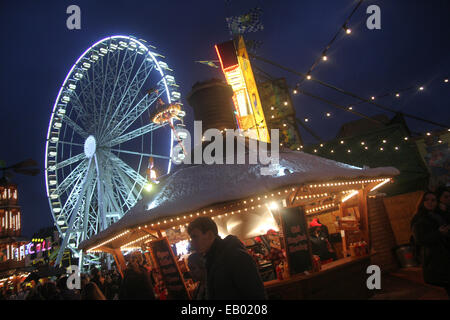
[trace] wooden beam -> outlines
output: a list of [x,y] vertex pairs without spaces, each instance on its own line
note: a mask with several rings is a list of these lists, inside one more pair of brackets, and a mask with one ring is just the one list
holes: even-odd
[[358,191],[358,205],[360,213],[360,227],[363,233],[364,238],[368,245],[369,250],[370,249],[369,228],[368,214],[367,197],[367,191],[364,189],[362,189]]
[[122,279],[124,277],[124,273],[126,269],[126,263],[122,253],[120,249],[115,249],[113,254],[116,264],[118,270],[121,275]]

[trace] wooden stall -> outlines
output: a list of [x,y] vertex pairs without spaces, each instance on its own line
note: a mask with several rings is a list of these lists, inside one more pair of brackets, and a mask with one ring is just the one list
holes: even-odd
[[[114,235],[97,239],[82,248],[88,252],[107,252],[114,255],[117,266],[123,271],[125,267],[125,260],[123,255],[134,250],[140,250],[150,257],[150,262],[161,274],[170,299],[189,299],[189,293],[192,282],[184,279],[183,260],[183,252],[175,252],[181,243],[185,247],[190,239],[186,231],[189,223],[198,217],[205,216],[211,217],[217,223],[220,237],[234,234],[243,242],[257,263],[270,299],[365,299],[370,295],[366,287],[366,269],[370,264],[371,248],[367,207],[367,195],[391,181],[391,176],[383,176],[310,182],[297,185],[289,185],[263,193],[231,201],[213,204],[197,210],[155,218],[150,215],[146,221],[124,229]],[[322,243],[326,245],[333,258],[324,258],[316,250],[312,242],[311,229],[318,224],[327,230],[325,238]]]

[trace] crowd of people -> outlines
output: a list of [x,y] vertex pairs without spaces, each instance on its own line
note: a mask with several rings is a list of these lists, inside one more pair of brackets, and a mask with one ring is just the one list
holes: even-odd
[[71,283],[75,286],[68,285],[68,275],[64,275],[60,277],[50,277],[26,281],[17,286],[10,285],[6,284],[0,291],[0,300],[143,300],[166,299],[167,293],[165,289],[160,275],[146,265],[141,254],[133,254],[123,275],[123,279],[116,269],[112,270],[93,268],[87,273],[80,273],[80,289],[76,289],[75,282]]
[[120,293],[121,283],[121,277],[116,271],[104,270],[93,268],[90,273],[81,274],[81,289],[69,289],[67,284],[68,280],[68,274],[57,278],[53,277],[36,280],[26,281],[14,288],[6,284],[0,292],[0,300],[111,300],[118,299]]
[[[237,237],[229,236],[224,239],[219,237],[217,227],[212,218],[200,217],[189,225],[188,230],[195,252],[188,257],[189,276],[197,286],[190,294],[194,300],[234,299],[267,299],[266,293],[255,262]],[[163,300],[167,299],[168,293],[164,286],[161,275],[147,264],[143,255],[139,252],[134,252],[129,257],[127,267],[122,276],[116,271],[92,268],[89,273],[80,274],[80,289],[68,289],[68,275],[64,275],[59,278],[44,279],[25,282],[13,289],[9,285],[0,290],[0,300]],[[450,298],[450,189],[443,187],[434,192],[428,191],[424,193],[414,217],[411,222],[414,245],[417,251],[417,257],[422,265],[425,282],[445,288]]]
[[[190,224],[188,232],[192,239],[192,246],[197,249],[188,257],[189,271],[183,270],[184,278],[190,278],[195,285],[194,289],[191,293],[192,299],[197,300],[232,299],[265,299],[266,295],[262,281],[255,262],[238,238],[230,236],[224,239],[219,238],[217,227],[213,220],[202,216]],[[127,268],[123,273],[123,277],[115,270],[102,270],[93,267],[89,273],[81,273],[80,278],[80,289],[70,289],[68,285],[68,275],[64,275],[58,279],[50,278],[27,281],[11,290],[12,286],[6,285],[0,292],[0,300],[162,300],[168,299],[168,292],[164,285],[162,278],[156,269],[152,269],[143,256],[139,251],[134,251],[128,258]]]

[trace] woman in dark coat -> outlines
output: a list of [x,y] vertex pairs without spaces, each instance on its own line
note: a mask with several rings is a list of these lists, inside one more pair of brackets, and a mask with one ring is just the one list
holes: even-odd
[[138,252],[134,252],[132,256],[124,275],[121,288],[119,295],[119,300],[155,300],[153,289],[149,273],[143,265],[143,260],[142,255]]
[[434,285],[444,287],[450,298],[450,227],[442,216],[438,212],[438,207],[437,198],[435,194],[431,192],[425,192],[421,200],[416,214],[411,223],[413,233],[416,243],[421,246],[421,251],[423,266],[424,282]]

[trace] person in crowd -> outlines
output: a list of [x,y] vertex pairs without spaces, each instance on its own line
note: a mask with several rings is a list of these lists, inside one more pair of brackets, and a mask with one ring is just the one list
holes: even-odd
[[319,256],[322,263],[326,261],[333,261],[337,259],[336,254],[328,239],[328,228],[324,225],[319,222],[317,218],[314,218],[310,224],[309,233],[311,244],[312,249],[312,253]]
[[411,222],[411,226],[416,243],[421,247],[421,258],[423,270],[424,281],[429,284],[444,287],[450,298],[450,227],[446,222],[442,215],[438,214],[438,200],[436,195],[432,192],[425,192],[420,202],[416,213]]
[[105,294],[104,279],[102,275],[100,270],[95,267],[91,269],[90,276],[90,281],[95,283],[102,292],[104,294]]
[[154,300],[155,298],[149,274],[147,270],[143,265],[143,256],[138,252],[132,253],[131,259],[124,274],[122,284],[119,295],[119,300]]
[[42,287],[42,295],[44,300],[60,300],[60,297],[58,293],[57,288],[55,283],[51,281],[47,281]]
[[65,275],[58,280],[57,285],[59,292],[61,300],[80,300],[80,297],[76,290],[70,290],[67,286],[68,275]]
[[188,265],[190,272],[189,272],[191,276],[193,281],[199,283],[195,289],[192,294],[192,300],[205,300],[206,296],[206,270],[203,258],[199,253],[195,252],[190,254],[188,258]]
[[442,186],[438,188],[436,192],[439,205],[438,210],[439,208],[439,213],[443,216],[447,224],[450,224],[450,188]]
[[214,221],[208,217],[199,217],[190,223],[188,227],[188,233],[192,240],[192,244],[193,248],[204,256],[207,274],[206,298],[209,300],[225,300],[230,299],[241,300],[246,299],[261,300],[267,298],[263,283],[254,260],[249,254],[241,242],[237,237],[230,235],[223,239],[218,235],[218,228]]
[[106,300],[105,296],[103,294],[100,289],[95,282],[91,281],[92,282],[87,283],[83,290],[81,292],[81,300]]

